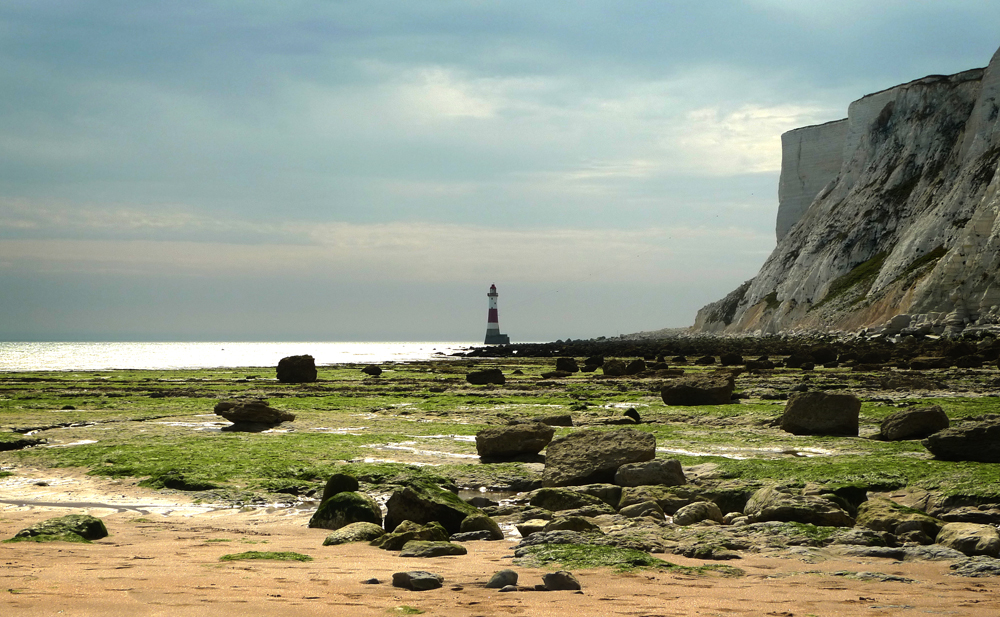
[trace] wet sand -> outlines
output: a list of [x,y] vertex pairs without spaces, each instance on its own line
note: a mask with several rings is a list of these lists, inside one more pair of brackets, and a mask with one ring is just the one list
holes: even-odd
[[[618,575],[607,570],[577,571],[583,592],[500,592],[483,588],[492,573],[509,566],[520,574],[519,585],[534,586],[548,570],[512,565],[513,542],[470,542],[468,555],[427,559],[406,558],[365,545],[320,546],[328,531],[307,528],[309,512],[304,509],[214,509],[211,505],[191,503],[185,495],[160,493],[135,486],[134,481],[116,481],[84,475],[82,470],[18,470],[17,476],[0,479],[0,500],[20,503],[0,503],[0,536],[7,538],[32,523],[69,513],[88,513],[103,518],[112,535],[91,544],[53,543],[0,544],[0,614],[21,616],[62,615],[345,615],[355,616],[405,614],[399,607],[412,607],[431,615],[545,615],[579,617],[586,615],[681,616],[693,615],[850,616],[935,614],[992,617],[1000,613],[1000,591],[994,579],[970,579],[948,575],[948,563],[833,558],[817,563],[745,554],[743,559],[727,562],[746,571],[746,577],[729,578],[642,571]],[[444,575],[444,588],[416,593],[391,587],[392,572],[422,569]],[[221,555],[250,551],[294,551],[314,557],[312,562],[251,561],[219,562]],[[843,572],[873,572],[901,577],[910,582],[866,580],[833,574]],[[668,555],[664,558],[680,565],[705,565],[703,561]],[[380,584],[362,584],[362,580],[378,577]]]

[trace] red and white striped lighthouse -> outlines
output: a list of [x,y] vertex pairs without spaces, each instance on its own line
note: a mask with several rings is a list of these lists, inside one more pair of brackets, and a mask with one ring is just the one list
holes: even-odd
[[489,300],[488,305],[488,317],[487,330],[485,340],[485,344],[489,345],[496,344],[509,344],[509,336],[500,333],[498,318],[498,309],[497,305],[498,295],[495,284],[492,284],[487,295]]

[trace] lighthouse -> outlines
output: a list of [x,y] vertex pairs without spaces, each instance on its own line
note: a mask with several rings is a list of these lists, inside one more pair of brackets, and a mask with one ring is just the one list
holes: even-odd
[[498,318],[498,310],[497,306],[498,295],[495,284],[492,284],[488,293],[488,317],[487,330],[485,340],[485,344],[489,345],[510,344],[509,336],[500,333]]

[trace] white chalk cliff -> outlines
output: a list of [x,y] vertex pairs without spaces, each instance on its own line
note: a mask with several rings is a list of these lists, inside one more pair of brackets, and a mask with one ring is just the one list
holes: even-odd
[[997,173],[1000,145],[1000,50],[986,67],[948,76],[930,76],[863,97],[850,105],[847,119],[791,131],[782,136],[783,153],[776,230],[778,243],[757,276],[724,298],[699,310],[694,329],[706,332],[774,332],[794,330],[853,330],[892,323],[892,329],[908,328],[925,333],[955,332],[1000,322],[1000,177]]

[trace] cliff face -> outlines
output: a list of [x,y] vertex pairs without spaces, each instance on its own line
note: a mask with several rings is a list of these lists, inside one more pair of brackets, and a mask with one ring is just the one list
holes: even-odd
[[965,326],[1000,323],[1000,182],[997,171],[1000,152],[1000,50],[986,69],[976,69],[949,76],[931,76],[863,97],[850,105],[846,120],[791,131],[782,136],[783,155],[777,226],[778,244],[756,277],[723,299],[699,310],[694,329],[709,332],[775,332],[795,329],[850,330],[884,324],[896,316],[894,328],[908,326],[927,332],[961,331]]

